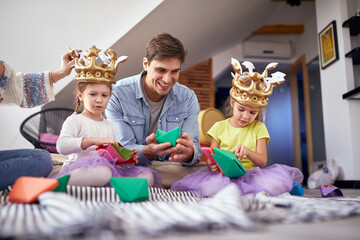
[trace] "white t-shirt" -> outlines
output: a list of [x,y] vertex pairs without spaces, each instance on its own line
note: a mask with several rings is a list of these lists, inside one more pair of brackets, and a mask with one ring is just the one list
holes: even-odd
[[81,149],[81,142],[84,137],[89,137],[110,138],[115,140],[119,142],[119,138],[117,130],[115,124],[105,119],[101,121],[97,121],[90,119],[86,117],[81,114],[73,114],[67,118],[63,124],[59,138],[56,145],[57,149],[59,153],[65,155],[69,155],[69,160],[65,161],[64,165],[68,164],[75,161],[76,159],[94,154],[97,154],[96,151],[97,146],[92,146],[85,150]]

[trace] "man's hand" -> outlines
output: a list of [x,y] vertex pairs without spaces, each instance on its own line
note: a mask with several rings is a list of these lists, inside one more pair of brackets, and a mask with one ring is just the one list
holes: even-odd
[[175,147],[171,147],[171,143],[168,142],[164,143],[160,143],[160,144],[156,141],[156,137],[155,133],[151,133],[146,139],[147,144],[142,150],[143,154],[150,160],[152,160],[156,158],[158,156],[164,156],[172,153],[176,151]]
[[185,133],[184,133],[181,138],[177,139],[177,144],[175,148],[175,154],[170,157],[169,160],[169,161],[176,162],[184,162],[192,160],[194,152],[193,142],[189,134]]

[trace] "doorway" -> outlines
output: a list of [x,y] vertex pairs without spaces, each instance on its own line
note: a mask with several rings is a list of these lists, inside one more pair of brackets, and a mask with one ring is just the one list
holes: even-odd
[[314,59],[307,64],[306,63],[305,54],[298,59],[285,71],[290,79],[291,102],[292,108],[292,117],[294,161],[294,166],[300,169],[304,175],[304,184],[307,184],[307,179],[311,172],[314,161],[322,161],[326,160],[325,151],[321,96],[321,91],[319,71],[319,67],[317,58]]

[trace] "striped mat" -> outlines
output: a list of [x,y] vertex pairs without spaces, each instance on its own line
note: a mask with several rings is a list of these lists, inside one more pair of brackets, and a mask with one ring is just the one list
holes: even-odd
[[100,188],[68,186],[66,194],[50,192],[40,195],[38,204],[17,204],[8,202],[7,196],[10,189],[0,192],[0,238],[39,239],[77,239],[81,238],[100,239],[117,239],[121,237],[132,239],[137,239],[141,236],[150,237],[162,236],[168,233],[178,232],[185,233],[189,232],[234,229],[245,231],[253,231],[264,228],[265,224],[293,223],[326,221],[360,215],[360,198],[324,198],[292,196],[288,193],[273,197],[261,192],[255,196],[242,197],[238,188],[234,185],[229,185],[213,197],[200,199],[195,197],[190,192],[175,192],[170,190],[155,188],[149,188],[149,201],[134,203],[122,203],[112,188]]
[[61,193],[49,192],[39,195],[39,204],[19,204],[7,202],[8,191],[3,191],[0,195],[0,237],[34,238],[39,239],[44,238],[59,239],[70,238],[74,236],[87,236],[99,239],[110,236],[139,236],[158,236],[170,232],[187,232],[215,230],[234,228],[248,230],[255,230],[255,225],[246,215],[241,206],[241,194],[236,186],[229,186],[212,198],[199,199],[187,192],[177,192],[155,188],[149,188],[150,197],[149,201],[134,203],[121,203],[112,188],[68,187],[67,194]]
[[[120,198],[112,187],[91,187],[69,186],[68,184],[67,188],[66,193],[71,196],[81,201],[109,202],[120,202]],[[196,202],[200,200],[199,198],[195,197],[192,193],[188,192],[174,191],[166,189],[157,188],[149,188],[149,201],[159,201],[182,202]],[[9,187],[5,190],[0,192],[0,204],[8,202],[8,194],[13,188]]]

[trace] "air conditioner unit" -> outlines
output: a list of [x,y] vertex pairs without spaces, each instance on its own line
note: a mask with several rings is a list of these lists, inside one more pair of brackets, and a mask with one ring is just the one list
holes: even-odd
[[280,59],[289,59],[291,56],[291,46],[290,42],[288,43],[269,42],[251,41],[247,41],[243,43],[243,49],[244,57],[268,58]]

